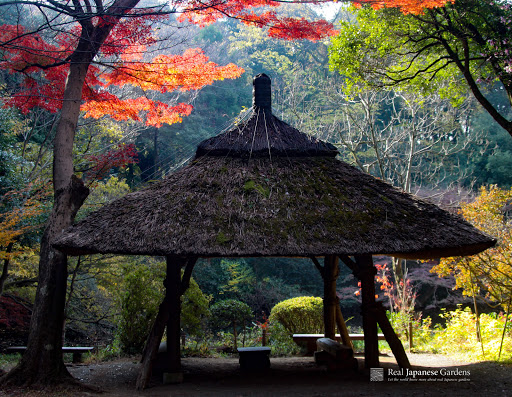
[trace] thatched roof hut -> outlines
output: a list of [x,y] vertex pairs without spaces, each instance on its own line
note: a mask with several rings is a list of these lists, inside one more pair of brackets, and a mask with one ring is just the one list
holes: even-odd
[[[143,190],[132,193],[103,207],[64,232],[55,243],[56,247],[69,254],[101,253],[211,257],[304,256],[383,254],[407,258],[430,258],[474,254],[494,245],[494,240],[481,233],[461,218],[391,186],[335,158],[337,152],[334,146],[302,133],[272,115],[268,95],[261,99],[256,98],[252,116],[226,133],[203,141],[198,147],[195,159],[181,170]],[[260,76],[258,82],[270,86],[269,78]]]
[[[345,336],[344,343],[350,345],[336,296],[337,261],[340,257],[361,281],[363,321],[365,344],[365,366],[378,367],[377,322],[381,326],[400,366],[409,366],[408,359],[383,310],[375,302],[374,279],[375,271],[371,255],[382,254],[407,258],[434,258],[446,256],[475,254],[495,244],[495,240],[483,234],[459,217],[397,189],[336,159],[337,151],[333,145],[306,135],[273,116],[271,110],[270,79],[263,74],[254,79],[254,104],[251,117],[221,135],[205,140],[199,146],[194,160],[181,170],[143,190],[129,194],[105,206],[65,231],[54,242],[54,246],[71,255],[99,253],[161,255],[167,257],[166,299],[160,309],[163,320],[155,324],[150,351],[154,352],[163,334],[163,323],[167,322],[169,374],[179,373],[180,295],[185,288],[197,257],[247,257],[272,256],[312,257],[324,280],[324,317],[326,337],[334,338],[334,317],[340,330]],[[141,377],[140,387],[144,387],[154,356],[147,353]],[[325,258],[323,268],[316,259],[317,255]],[[183,279],[180,268],[186,266]]]

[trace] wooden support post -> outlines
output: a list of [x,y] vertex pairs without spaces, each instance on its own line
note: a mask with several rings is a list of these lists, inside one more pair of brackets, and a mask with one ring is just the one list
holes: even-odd
[[[150,379],[154,362],[157,357],[158,350],[166,327],[169,322],[171,308],[167,293],[163,301],[160,305],[159,310],[143,352],[141,362],[142,363],[136,383],[137,390],[141,390],[145,389]],[[192,271],[197,259],[196,257],[190,257],[184,263],[182,258],[178,258],[179,267],[186,262],[186,267],[183,276],[180,281],[178,292],[181,297],[188,287]],[[168,290],[170,272],[168,271],[166,280],[164,280],[164,285]],[[180,357],[179,342],[178,343],[178,359],[180,363]],[[169,267],[169,257],[167,263]],[[181,268],[180,271],[180,278],[181,276]]]
[[153,367],[153,363],[157,356],[158,349],[164,333],[169,311],[169,305],[165,298],[161,304],[160,304],[158,313],[142,355],[141,364],[141,368],[138,375],[136,383],[136,390],[144,390],[149,382]]
[[326,255],[324,261],[323,282],[324,280],[324,296],[323,300],[324,314],[324,334],[326,338],[335,339],[336,323],[336,306],[339,306],[336,294],[336,282],[339,274],[338,259],[337,255]]
[[345,322],[342,314],[340,306],[339,299],[337,299],[336,314],[336,322],[338,329],[343,344],[353,349],[354,351],[354,347],[351,339]]
[[384,309],[382,305],[378,303],[375,311],[377,318],[378,323],[381,328],[386,340],[390,347],[399,367],[404,368],[411,368],[411,366],[406,353],[400,340],[393,329],[392,326],[387,317]]
[[181,371],[180,341],[181,331],[180,321],[181,309],[181,268],[186,262],[186,258],[167,256],[167,271],[166,294],[165,298],[169,304],[169,317],[167,323],[167,344],[166,363],[167,367],[164,373],[164,383],[180,383],[183,379],[183,375]]
[[375,280],[376,270],[373,264],[373,260],[371,255],[354,256],[358,267],[356,277],[360,279],[361,283],[362,312],[363,320],[365,360],[365,368],[372,368],[379,367],[378,334],[376,314],[375,287]]

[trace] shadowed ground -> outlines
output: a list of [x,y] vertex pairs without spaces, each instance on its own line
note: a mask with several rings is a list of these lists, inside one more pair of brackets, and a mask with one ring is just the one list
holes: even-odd
[[[372,396],[494,396],[512,396],[511,366],[492,363],[482,363],[470,364],[454,360],[441,355],[423,354],[410,354],[410,359],[414,369],[439,370],[443,368],[449,370],[470,371],[470,376],[445,376],[450,379],[470,379],[462,381],[438,381],[420,380],[369,382],[369,372],[362,370],[357,374],[349,372],[328,373],[325,369],[315,366],[312,357],[271,358],[271,369],[265,372],[255,372],[249,373],[240,371],[237,358],[183,358],[185,377],[184,383],[177,385],[161,385],[158,378],[153,379],[148,389],[141,393],[135,391],[135,383],[139,366],[138,361],[125,359],[98,364],[82,365],[72,365],[68,368],[72,374],[86,385],[96,387],[104,391],[101,395],[106,397],[135,396],[272,396]],[[32,392],[10,390],[10,391],[0,392],[0,396],[53,396],[52,391]],[[398,369],[392,356],[381,356],[381,361],[387,373],[388,368]],[[90,396],[96,394],[89,391],[75,392],[59,391],[58,396]],[[358,357],[360,368],[364,367],[362,358]]]

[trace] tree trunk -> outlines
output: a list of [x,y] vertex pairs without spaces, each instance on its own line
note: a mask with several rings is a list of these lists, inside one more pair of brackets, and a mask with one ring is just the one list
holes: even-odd
[[19,364],[2,380],[14,384],[53,384],[62,382],[66,378],[72,379],[64,366],[62,352],[62,338],[64,319],[64,307],[66,298],[67,276],[67,256],[51,247],[51,239],[72,223],[73,218],[87,196],[88,190],[79,179],[73,176],[69,188],[56,192],[54,208],[51,215],[42,238],[41,245],[38,285],[36,295],[36,302],[32,314],[27,348]]
[[393,275],[395,276],[396,284],[398,285],[400,281],[404,279],[404,262],[405,260],[401,258],[392,258],[392,265]]
[[80,268],[81,260],[81,256],[79,256],[77,260],[77,263],[72,273],[71,280],[68,291],[67,298],[65,302],[64,313],[64,317],[63,332],[62,339],[65,340],[66,332],[66,321],[68,317],[69,313],[69,307],[74,291],[75,283],[79,268]]
[[141,369],[139,372],[136,383],[136,390],[144,390],[149,382],[152,373],[153,363],[157,356],[158,351],[163,335],[165,331],[165,327],[169,317],[169,303],[165,297],[163,301],[160,305],[158,313],[149,336],[142,355],[141,364]]
[[30,384],[37,383],[46,384],[59,383],[64,378],[70,377],[64,365],[62,355],[62,337],[67,281],[67,256],[51,247],[52,240],[66,228],[72,224],[75,216],[90,191],[84,185],[82,181],[73,175],[73,143],[80,110],[82,91],[89,62],[71,64],[66,85],[61,115],[54,141],[53,179],[54,187],[54,205],[41,241],[38,283],[27,348],[18,366],[9,373],[6,380],[15,384]]
[[[4,290],[4,286],[8,276],[8,272],[10,261],[10,259],[8,255],[7,256],[4,260],[4,262],[2,272],[0,276],[0,298],[2,295]],[[14,244],[15,243],[9,243],[6,250],[6,254],[10,254],[12,251]]]
[[64,91],[61,111],[53,144],[53,172],[54,204],[41,241],[38,283],[27,348],[19,364],[13,370],[0,380],[1,384],[17,384],[22,385],[59,383],[64,379],[72,379],[63,364],[62,351],[62,335],[67,277],[67,256],[51,247],[53,239],[74,221],[75,216],[88,194],[88,190],[78,178],[73,175],[73,144],[80,111],[83,88],[89,66],[114,27],[140,0],[115,0],[101,17],[110,16],[107,23],[93,25],[92,15],[84,13],[81,7],[77,7],[74,17],[81,26],[81,34],[77,46],[69,59],[69,70]]
[[242,347],[245,347],[245,342],[246,334],[245,329],[246,331],[246,324],[245,320],[243,320],[242,325]]
[[237,330],[237,322],[235,321],[233,321],[233,326],[234,344],[234,350],[237,351],[237,335],[238,337]]
[[378,346],[378,332],[376,316],[375,285],[374,279],[376,272],[371,255],[363,255],[355,257],[358,268],[358,272],[357,276],[361,282],[361,287],[362,307],[365,353],[365,368],[370,368],[379,367]]
[[324,297],[323,301],[324,319],[324,334],[326,338],[335,339],[336,321],[336,307],[338,304],[338,300],[336,294],[336,282],[339,272],[338,261],[338,257],[334,255],[326,255],[324,261],[323,275],[324,287]]

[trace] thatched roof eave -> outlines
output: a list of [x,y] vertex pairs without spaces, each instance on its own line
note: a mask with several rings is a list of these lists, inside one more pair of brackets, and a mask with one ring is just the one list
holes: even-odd
[[144,190],[130,194],[102,208],[67,230],[54,242],[54,246],[70,255],[97,253],[133,255],[167,255],[207,257],[305,257],[335,254],[344,255],[382,254],[406,258],[423,259],[474,254],[494,245],[495,240],[483,234],[459,217],[397,189],[331,157],[299,158],[257,158],[251,159],[203,156],[178,172]]

